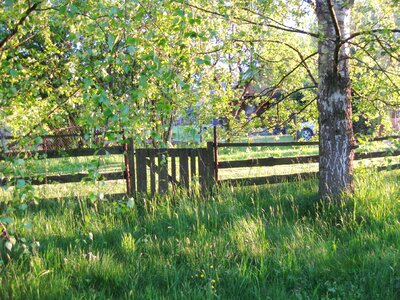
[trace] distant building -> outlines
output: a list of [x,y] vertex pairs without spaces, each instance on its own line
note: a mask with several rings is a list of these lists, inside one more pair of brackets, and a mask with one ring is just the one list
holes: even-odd
[[391,111],[391,120],[393,129],[398,130],[396,131],[400,131],[400,110],[396,110],[398,111]]

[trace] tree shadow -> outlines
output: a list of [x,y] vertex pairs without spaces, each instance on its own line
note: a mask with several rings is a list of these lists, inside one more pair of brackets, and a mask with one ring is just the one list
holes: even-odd
[[[400,233],[386,231],[384,246],[378,235],[388,229],[385,221],[366,215],[354,216],[354,203],[348,202],[341,205],[320,202],[314,183],[306,183],[231,190],[221,190],[210,198],[202,199],[195,196],[183,199],[177,194],[164,203],[159,199],[147,201],[141,212],[121,205],[110,211],[100,208],[98,229],[85,223],[79,224],[68,236],[52,235],[40,239],[41,246],[40,254],[43,258],[57,256],[48,262],[46,267],[53,269],[55,273],[65,273],[68,278],[66,287],[73,296],[91,291],[107,298],[163,298],[212,298],[217,296],[225,299],[284,298],[349,298],[361,298],[365,295],[374,298],[399,296],[399,267],[396,263],[400,238]],[[40,208],[61,217],[56,202]],[[64,204],[75,213],[80,211],[76,204]],[[84,222],[78,217],[75,222]]]

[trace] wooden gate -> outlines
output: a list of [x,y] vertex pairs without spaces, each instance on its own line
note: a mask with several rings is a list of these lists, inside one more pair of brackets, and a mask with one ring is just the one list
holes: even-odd
[[132,141],[127,146],[126,162],[127,176],[127,189],[129,195],[133,195],[137,192],[142,193],[148,193],[152,195],[164,193],[172,186],[179,186],[188,189],[197,182],[203,192],[210,188],[214,180],[214,168],[213,147],[212,143],[208,143],[206,148],[198,148],[194,149],[190,148],[174,149],[134,149]]

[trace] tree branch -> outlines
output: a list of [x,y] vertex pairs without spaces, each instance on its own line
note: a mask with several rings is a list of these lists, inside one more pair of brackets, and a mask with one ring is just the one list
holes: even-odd
[[24,14],[14,27],[10,32],[4,39],[0,41],[0,50],[2,49],[7,42],[11,40],[18,31],[19,26],[21,26],[25,21],[30,14],[37,9],[37,8],[41,2],[37,2],[28,8]]
[[1,230],[0,235],[0,237],[2,237],[6,239],[7,240],[9,240],[10,237],[7,230],[5,225],[1,222],[0,223]]
[[[387,101],[380,98],[374,98],[374,100],[381,102],[385,105],[388,106],[392,107],[397,108],[400,106],[400,103],[391,103]],[[357,96],[366,100],[371,101],[371,98],[366,97],[368,96],[363,95],[357,91],[353,89],[352,92],[357,95]]]
[[381,29],[373,29],[366,31],[362,31],[351,34],[349,37],[341,41],[341,44],[343,44],[347,43],[353,39],[359,36],[364,35],[373,35],[376,33],[385,33],[389,32],[394,33],[400,33],[400,29],[396,28],[397,29],[385,29],[379,28]]
[[301,33],[309,35],[315,37],[319,37],[319,35],[315,33],[302,30],[302,29],[295,28],[290,26],[288,26],[280,22],[279,22],[272,18],[258,12],[256,12],[246,7],[240,7],[240,9],[251,13],[259,16],[275,23],[279,25],[275,25],[269,24],[267,26],[273,27],[273,28],[291,32]]
[[[296,68],[296,69],[300,66],[302,65],[304,67],[308,74],[311,80],[313,81],[314,85],[317,85],[317,81],[313,75],[312,74],[306,62],[308,59],[318,54],[318,52],[316,52],[306,57],[304,57],[300,50],[299,50],[293,46],[288,43],[282,41],[276,40],[242,40],[236,39],[232,41],[241,42],[259,42],[272,43],[281,44],[291,49],[298,54],[298,55],[300,59],[300,63]],[[275,87],[277,86],[276,84]]]
[[[296,66],[282,77],[277,84],[274,85],[272,89],[274,89],[280,86],[286,79],[287,78],[301,66],[302,66],[304,62],[316,55],[319,53],[317,52],[315,52],[302,59]],[[270,88],[266,88],[259,94],[261,94]]]
[[[354,57],[348,57],[348,59],[353,60],[354,60],[359,63],[363,65],[362,66],[355,64],[353,66],[361,67],[374,72],[375,71],[382,72],[382,70],[378,68],[371,67],[369,64],[362,60],[358,58]],[[400,73],[395,73],[390,71],[384,70],[385,73],[395,76],[400,77]]]
[[[269,27],[283,31],[288,32],[302,34],[308,35],[317,38],[319,37],[319,35],[315,33],[309,32],[299,29],[289,27],[284,25],[285,26],[280,26],[268,23],[262,22],[257,22],[246,19],[241,17],[233,16],[232,19],[250,24],[260,26],[264,26]],[[215,11],[212,11],[198,6],[190,3],[188,1],[184,1],[183,4],[203,12],[217,16],[226,19],[228,18],[228,16]],[[183,3],[177,2],[181,4]]]
[[341,34],[340,27],[338,21],[333,4],[332,5],[332,0],[326,0],[330,16],[331,16],[332,23],[333,23],[336,34],[335,45],[335,50],[334,54],[335,64],[337,65],[339,61],[339,54],[341,45],[340,40],[341,42]]
[[[385,52],[387,54],[393,59],[397,61],[398,62],[400,62],[400,56],[396,56],[392,54],[396,51],[391,51],[385,46],[380,38],[376,35],[374,35],[375,39],[379,44]],[[390,44],[389,47],[391,48]]]
[[17,140],[13,142],[10,146],[11,147],[18,143],[18,141],[30,135],[37,127],[41,125],[43,120],[47,118],[48,118],[63,105],[67,102],[74,96],[75,96],[77,92],[82,88],[78,87],[77,89],[64,100],[60,103],[55,106],[51,111],[47,113],[46,118],[43,119],[38,123],[33,126],[30,131],[21,137]]
[[280,123],[279,122],[279,126],[281,126],[287,123],[292,120],[295,116],[300,114],[306,110],[309,106],[317,100],[317,97],[316,97],[311,100],[303,107],[298,111],[294,113],[293,113],[284,121]]
[[380,72],[382,72],[387,78],[390,82],[395,88],[396,89],[396,93],[399,94],[399,90],[400,90],[396,83],[393,80],[385,70],[371,53],[362,46],[356,43],[349,43],[359,48],[364,52],[365,52],[367,56],[371,58],[378,68]]
[[326,0],[329,11],[329,13],[331,17],[337,37],[341,40],[341,33],[338,21],[336,15],[334,7],[332,3],[332,0]]
[[[299,88],[291,92],[283,97],[277,101],[271,104],[268,109],[270,109],[275,106],[279,104],[294,94],[302,90],[310,89],[314,89],[318,87],[316,86],[308,86],[300,88]],[[244,127],[253,120],[257,117],[260,117],[263,113],[267,111],[266,109],[265,111],[260,113],[260,111],[263,105],[259,105],[261,106],[254,112],[252,117],[251,117],[244,123],[242,127]],[[261,96],[254,96],[254,98],[257,97],[263,97]]]

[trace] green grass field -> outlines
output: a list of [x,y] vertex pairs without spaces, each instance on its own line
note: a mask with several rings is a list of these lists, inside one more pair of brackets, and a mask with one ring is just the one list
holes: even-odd
[[222,188],[212,195],[204,197],[179,193],[152,200],[139,199],[144,205],[143,209],[130,208],[126,199],[112,202],[91,203],[83,197],[78,200],[42,201],[26,210],[12,213],[17,224],[32,221],[32,229],[25,229],[24,235],[40,242],[39,252],[30,259],[22,255],[0,267],[0,299],[108,299],[112,298],[131,299],[400,299],[400,202],[400,171],[377,173],[360,169],[356,177],[357,193],[340,205],[318,201],[316,181],[298,182],[269,186],[242,188]]

